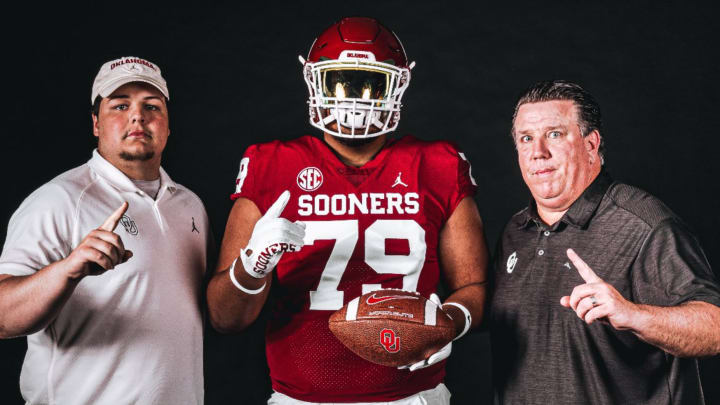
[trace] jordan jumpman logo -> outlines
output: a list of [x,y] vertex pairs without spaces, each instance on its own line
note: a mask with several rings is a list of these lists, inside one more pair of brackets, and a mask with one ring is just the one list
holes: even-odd
[[396,179],[394,184],[390,187],[393,188],[398,185],[402,185],[406,187],[408,187],[408,185],[403,182],[401,178],[402,172],[398,172],[398,175]]

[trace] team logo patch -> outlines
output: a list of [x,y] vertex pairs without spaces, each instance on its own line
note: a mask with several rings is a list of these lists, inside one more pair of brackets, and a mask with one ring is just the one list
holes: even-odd
[[508,273],[512,273],[518,260],[517,257],[517,253],[513,252],[508,258],[506,265],[507,267],[507,271]]
[[392,353],[397,353],[400,349],[400,339],[392,329],[386,328],[380,331],[380,343],[387,352]]
[[367,298],[366,302],[370,305],[378,304],[378,303],[394,299],[419,299],[416,297],[410,296],[396,295],[384,296],[378,297],[374,294]]
[[300,171],[297,176],[297,184],[302,190],[307,191],[313,191],[318,189],[322,185],[323,181],[323,176],[321,172],[318,168],[314,167],[307,167]]
[[120,220],[120,222],[128,234],[132,235],[134,236],[138,234],[138,229],[135,223],[129,216],[125,215],[124,214]]

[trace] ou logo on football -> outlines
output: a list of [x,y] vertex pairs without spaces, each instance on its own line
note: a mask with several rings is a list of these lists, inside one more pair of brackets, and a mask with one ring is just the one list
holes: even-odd
[[384,348],[387,351],[391,353],[397,353],[400,349],[400,338],[396,336],[395,332],[391,329],[384,328],[380,333],[380,343]]
[[306,191],[313,191],[319,188],[322,184],[323,180],[323,176],[321,172],[318,168],[314,167],[307,167],[299,172],[297,176],[297,185],[302,189]]

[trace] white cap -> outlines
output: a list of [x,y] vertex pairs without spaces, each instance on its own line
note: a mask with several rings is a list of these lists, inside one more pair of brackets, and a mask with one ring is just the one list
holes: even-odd
[[118,88],[123,85],[132,82],[143,82],[151,84],[155,87],[169,100],[169,93],[165,79],[161,75],[160,67],[144,59],[130,56],[113,60],[103,64],[95,78],[92,88],[91,99],[91,105],[99,94],[102,98],[107,97]]

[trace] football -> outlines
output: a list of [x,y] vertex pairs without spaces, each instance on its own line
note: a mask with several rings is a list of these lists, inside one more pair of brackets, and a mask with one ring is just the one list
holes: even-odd
[[351,351],[370,362],[393,367],[408,365],[425,359],[451,341],[455,335],[455,329],[452,319],[433,302],[425,298],[418,293],[395,289],[383,289],[370,292],[354,299],[331,315],[329,322],[329,328],[338,339]]

